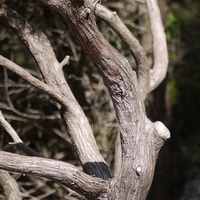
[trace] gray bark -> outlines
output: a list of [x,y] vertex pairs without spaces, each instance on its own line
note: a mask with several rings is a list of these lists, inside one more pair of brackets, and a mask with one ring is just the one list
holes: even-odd
[[19,187],[17,183],[13,177],[6,171],[2,170],[0,170],[0,184],[2,187],[7,200],[22,200],[21,191],[20,193]]
[[[34,29],[34,34],[29,34],[33,27],[25,21],[23,21],[23,28],[16,26],[18,21],[15,19],[7,19],[7,25],[14,29],[30,50],[34,57],[45,79],[46,84],[39,81],[15,64],[0,56],[0,65],[1,65],[13,71],[33,85],[51,96],[55,101],[57,106],[60,108],[63,119],[67,126],[76,152],[81,162],[85,173],[96,176],[101,178],[89,176],[85,174],[68,164],[41,158],[34,158],[19,156],[14,157],[11,153],[0,152],[0,168],[3,169],[25,173],[48,178],[66,186],[86,197],[87,199],[134,200],[142,200],[146,198],[153,178],[154,170],[158,154],[165,140],[169,138],[170,134],[167,128],[160,122],[152,122],[146,117],[144,102],[147,94],[157,87],[166,75],[168,61],[167,58],[167,50],[164,31],[161,22],[159,10],[155,0],[148,0],[147,3],[152,31],[154,52],[154,64],[152,70],[146,66],[146,58],[143,50],[139,43],[135,38],[131,37],[131,33],[127,31],[127,38],[120,32],[121,26],[111,26],[123,39],[126,43],[130,45],[132,53],[136,60],[139,66],[139,74],[133,71],[126,58],[121,55],[117,50],[112,47],[99,31],[95,19],[94,10],[97,9],[96,13],[100,12],[100,7],[91,1],[87,0],[62,0],[58,1],[50,0],[39,0],[51,9],[61,14],[64,19],[69,26],[77,40],[85,52],[97,67],[109,92],[114,105],[119,124],[121,151],[121,157],[116,175],[112,179],[108,168],[98,149],[90,126],[82,110],[76,101],[69,88],[64,78],[62,70],[62,66],[66,63],[67,57],[60,64],[56,59],[52,48],[46,37],[39,31]],[[0,10],[0,18],[6,19],[4,13],[9,11],[4,8]],[[109,24],[114,24],[112,20],[105,18]],[[17,20],[22,21],[20,17],[16,14]],[[3,159],[7,159],[7,163],[4,163]],[[46,165],[48,170],[43,171]],[[99,16],[106,16],[101,13]],[[124,26],[122,30],[126,30]]]

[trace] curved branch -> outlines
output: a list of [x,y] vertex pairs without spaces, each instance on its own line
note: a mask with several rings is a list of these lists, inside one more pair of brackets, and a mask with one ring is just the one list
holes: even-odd
[[[70,27],[79,43],[90,58],[94,62],[101,74],[108,89],[114,105],[116,113],[120,126],[119,125],[121,143],[122,149],[121,153],[122,158],[122,162],[120,170],[112,182],[110,190],[108,193],[112,195],[112,199],[120,200],[123,199],[138,199],[142,200],[146,198],[153,178],[154,168],[156,161],[158,152],[154,146],[154,135],[149,133],[146,127],[146,117],[143,99],[141,98],[136,75],[130,66],[126,58],[121,55],[117,50],[112,47],[99,31],[94,18],[92,1],[88,0],[62,0],[58,1],[50,0],[39,0],[43,3],[62,15]],[[90,15],[85,15],[89,8],[91,10]]]
[[65,186],[90,199],[94,199],[102,192],[108,189],[109,183],[99,178],[93,177],[86,174],[82,172],[72,165],[64,162],[49,159],[34,157],[23,156],[5,152],[0,151],[0,169],[4,169],[10,171],[26,174],[32,175],[34,176],[47,178]]
[[2,187],[6,197],[6,199],[13,200],[22,200],[21,192],[20,191],[18,185],[15,180],[7,171],[1,170],[0,171],[0,184]]
[[[81,158],[83,162],[84,160],[83,167],[84,171],[89,174],[94,176],[101,177],[104,179],[107,179],[111,177],[110,173],[107,166],[104,161],[103,158],[101,159],[97,156],[96,152],[99,152],[96,146],[95,147],[96,143],[92,142],[93,138],[90,138],[86,131],[86,134],[84,128],[85,127],[80,127],[80,123],[79,126],[77,127],[72,127],[72,130],[75,134],[72,136],[76,139],[73,143],[81,146],[74,146],[80,156],[80,160]],[[36,78],[34,77],[25,70],[16,64],[0,55],[0,65],[12,71],[28,82],[35,87],[48,94],[56,101],[60,104],[62,105],[63,110],[69,110],[71,116],[72,115],[73,117],[73,111],[76,112],[76,103],[75,105],[73,101],[70,101],[62,94],[56,89],[54,89],[46,84],[40,81]],[[69,116],[64,116],[65,119],[69,121],[71,120]],[[80,115],[76,120],[79,119],[79,124],[82,119]],[[79,152],[80,148],[83,152]],[[71,107],[68,109],[68,105]],[[83,128],[83,132],[81,132],[82,130]],[[63,115],[65,115],[64,112]]]
[[119,35],[122,40],[129,48],[132,55],[135,59],[138,69],[138,81],[142,98],[145,99],[148,92],[149,82],[149,75],[150,69],[147,64],[147,58],[144,50],[137,39],[133,35],[128,29],[118,16],[116,12],[113,12],[108,9],[102,5],[98,4],[97,3],[95,11],[95,14],[109,24],[110,27]]
[[[31,148],[26,145],[25,145],[16,132],[12,127],[5,119],[0,109],[0,124],[12,138],[14,142],[14,143],[17,147],[19,149],[26,153],[28,155],[33,156],[42,157],[42,156]],[[12,144],[11,142],[10,144]]]
[[[98,149],[91,127],[83,111],[78,103],[75,98],[68,85],[66,81],[63,73],[62,68],[67,62],[69,58],[67,55],[61,63],[56,60],[55,54],[49,41],[45,35],[40,31],[35,28],[32,24],[23,19],[20,15],[4,6],[0,10],[0,19],[16,32],[29,49],[38,64],[47,85],[42,84],[43,88],[40,87],[39,84],[34,84],[34,85],[50,95],[58,103],[62,105],[61,112],[62,117],[68,129],[75,150],[83,166],[87,163],[87,167],[82,168],[88,173],[106,179],[111,177],[109,170],[105,162]],[[93,167],[89,167],[88,164],[93,162],[96,163],[104,163],[102,167],[93,165]],[[25,80],[27,78],[24,76]],[[92,173],[91,168],[93,168]],[[56,89],[53,91],[52,89]],[[56,97],[54,96],[59,95]],[[59,107],[61,106],[57,105]]]
[[[106,186],[105,191],[111,199],[119,200],[124,199],[138,199],[142,200],[146,199],[153,177],[154,169],[158,153],[162,145],[161,143],[155,148],[155,137],[158,135],[160,141],[168,137],[168,133],[163,126],[157,123],[156,125],[149,122],[146,116],[143,99],[141,98],[136,75],[125,58],[115,49],[109,44],[99,31],[96,25],[95,18],[93,10],[95,5],[91,0],[62,0],[58,1],[52,0],[40,0],[41,2],[60,13],[66,21],[83,49],[88,55],[98,68],[110,93],[120,125],[119,129],[122,149],[122,161],[120,170],[112,181],[109,190]],[[61,176],[63,173],[68,168],[62,168]],[[38,163],[45,161],[46,159],[37,160]],[[58,95],[62,95],[61,94],[58,89]],[[49,173],[45,168],[45,173]],[[56,165],[59,169],[60,165]],[[22,164],[18,167],[23,167]],[[48,165],[51,163],[44,163]],[[37,170],[35,175],[38,174]],[[49,94],[51,88],[49,88]],[[33,171],[27,171],[31,173]]]
[[168,67],[168,55],[166,37],[163,26],[159,8],[157,2],[157,0],[146,0],[147,9],[149,16],[151,26],[151,30],[153,39],[153,46],[154,64],[150,74],[150,84],[149,93],[153,90],[162,82],[166,75]]
[[61,104],[61,105],[67,109],[68,108],[66,102],[66,98],[65,100],[64,95],[60,94],[58,90],[52,88],[46,84],[39,80],[33,76],[28,72],[21,67],[16,64],[10,60],[0,55],[0,65],[8,69],[18,75],[30,84],[35,87],[49,95],[55,100]]
[[9,134],[12,138],[15,144],[16,143],[22,143],[22,141],[16,132],[12,127],[5,119],[3,116],[2,112],[1,111],[0,109],[0,124]]

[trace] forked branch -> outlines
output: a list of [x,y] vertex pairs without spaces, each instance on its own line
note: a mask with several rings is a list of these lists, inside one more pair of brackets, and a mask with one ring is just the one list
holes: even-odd
[[48,159],[35,157],[30,157],[19,155],[14,154],[6,152],[0,151],[0,168],[3,169],[20,173],[27,174],[35,176],[47,178],[58,183],[63,185],[69,188],[90,199],[95,199],[100,193],[108,188],[108,182],[98,178],[90,176],[82,172],[72,165],[68,164],[64,162]]
[[[40,1],[54,10],[61,14],[68,24],[83,49],[95,64],[99,70],[109,91],[114,104],[117,117],[119,121],[119,126],[122,151],[122,160],[121,169],[112,182],[111,189],[111,199],[138,199],[142,200],[146,198],[153,177],[154,169],[158,153],[164,141],[162,138],[158,137],[157,141],[160,141],[159,145],[155,147],[155,143],[154,124],[147,119],[145,112],[144,103],[140,91],[136,74],[131,68],[127,59],[120,54],[117,50],[112,47],[99,31],[94,18],[92,10],[93,6],[92,1],[86,0],[61,1],[57,2],[53,0],[40,0]],[[83,15],[89,9],[91,9],[90,16]]]
[[140,92],[143,99],[145,99],[148,92],[149,84],[149,75],[150,69],[147,64],[147,60],[146,55],[143,48],[142,47],[139,42],[129,30],[118,16],[116,12],[115,11],[113,12],[108,9],[102,5],[98,4],[96,7],[95,11],[96,15],[102,19],[109,24],[110,27],[119,35],[122,40],[128,47],[132,55],[135,59],[138,69],[138,83],[140,88]]
[[[111,177],[110,173],[106,164],[98,149],[91,127],[83,111],[80,106],[76,100],[67,83],[64,76],[62,68],[67,62],[69,58],[67,55],[61,63],[56,60],[55,54],[51,45],[48,39],[42,32],[37,29],[30,23],[23,18],[17,13],[11,10],[3,5],[0,9],[0,21],[2,18],[2,21],[16,32],[24,43],[28,48],[35,59],[45,80],[47,84],[41,83],[34,79],[30,82],[38,83],[33,86],[43,90],[50,95],[55,101],[58,107],[62,106],[62,108],[60,109],[62,117],[68,129],[73,145],[78,156],[83,166],[84,171],[90,174],[98,176],[106,179]],[[22,73],[18,74],[19,75],[24,73],[27,74],[22,77],[26,79],[26,75],[31,78],[25,71],[15,70]],[[103,167],[100,165],[96,166],[95,164],[91,167],[89,163],[102,163]],[[60,96],[62,99],[59,100],[54,96]],[[4,62],[14,65],[14,63],[7,61]],[[60,100],[63,102],[61,104]]]
[[[14,160],[18,167],[13,166],[12,158],[12,154],[2,152],[0,159],[0,168],[16,171],[21,169],[25,173],[42,176],[61,183],[86,196],[93,199],[99,195],[102,200],[103,196],[99,194],[104,191],[105,196],[110,200],[133,199],[137,199],[144,200],[148,193],[153,177],[154,169],[159,150],[162,146],[165,139],[169,138],[169,130],[160,122],[152,123],[147,117],[145,112],[144,99],[146,95],[141,96],[141,84],[138,84],[138,80],[136,74],[130,66],[126,58],[110,45],[97,28],[93,10],[96,4],[92,1],[88,0],[62,0],[58,1],[52,0],[39,0],[43,3],[62,15],[62,16],[68,24],[80,45],[97,67],[101,74],[105,84],[109,90],[115,109],[119,124],[120,137],[122,150],[121,153],[122,162],[119,170],[115,177],[109,182],[91,177],[79,171],[74,167],[66,163],[39,158],[21,157],[16,157],[20,160]],[[67,125],[73,136],[72,140],[76,146],[78,155],[83,162],[85,171],[90,170],[93,172],[94,166],[96,160],[101,161],[105,164],[99,153],[95,142],[90,141],[90,132],[84,132],[85,128],[79,127],[85,122],[79,112],[75,109],[77,105],[68,95],[65,87],[67,84],[63,79],[58,62],[54,59],[50,58],[51,63],[45,66],[40,57],[38,59],[36,51],[38,51],[45,57],[39,49],[35,48],[34,42],[29,42],[36,40],[36,44],[42,41],[46,44],[46,39],[35,31],[36,35],[25,35],[26,32],[19,32],[18,27],[13,27],[15,31],[21,33],[20,37],[24,40],[43,71],[47,85],[37,80],[18,66],[10,61],[0,56],[0,65],[1,65],[15,72],[35,86],[51,96],[55,101],[61,105],[61,111]],[[165,51],[157,43],[162,42],[165,38],[160,32],[162,24],[158,21],[156,25],[152,22],[152,30],[155,34],[154,41],[154,48],[158,48],[163,53]],[[166,56],[159,60],[157,50],[155,50],[155,57],[152,77],[167,69],[159,71],[159,66],[163,66]],[[102,171],[103,167],[100,165],[96,165],[100,167],[100,177],[108,179],[110,174]],[[156,86],[163,77],[163,72],[161,78],[152,80],[151,89],[155,88]],[[132,41],[135,46],[133,55],[137,57],[137,51],[142,54],[137,43]],[[72,122],[78,119],[79,126],[75,130]],[[148,70],[140,77],[148,77]],[[8,160],[9,165],[3,163],[2,158]],[[155,26],[158,26],[159,36],[155,32]],[[49,45],[44,45],[46,47],[38,46],[44,51]],[[126,32],[129,38],[134,40],[130,33]],[[47,76],[51,77],[55,83],[51,83]],[[148,9],[152,7],[153,0],[148,5]],[[93,191],[94,186],[99,186],[99,189]],[[151,14],[150,10],[150,20],[153,20]],[[30,163],[33,167],[30,171]],[[51,175],[48,171],[53,172]],[[139,60],[143,58],[136,58]]]
[[117,15],[117,12],[112,12],[108,9],[101,5],[97,5],[95,12],[97,16],[101,18],[108,23],[111,28],[120,36],[123,41],[129,48],[136,61],[138,69],[138,82],[143,100],[145,100],[148,93],[149,93],[153,90],[162,82],[166,75],[168,67],[168,56],[166,39],[159,9],[157,2],[157,0],[147,0],[146,2],[148,14],[149,14],[151,28],[153,40],[153,48],[154,64],[151,71],[147,64],[147,59],[144,50],[140,45],[138,41],[128,29]]

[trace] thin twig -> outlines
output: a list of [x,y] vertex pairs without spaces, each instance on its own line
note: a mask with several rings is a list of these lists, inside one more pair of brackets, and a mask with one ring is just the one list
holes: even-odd
[[16,143],[23,143],[23,142],[20,138],[16,132],[12,127],[5,119],[1,111],[0,112],[0,123],[3,128],[7,131],[12,138],[15,144]]
[[[42,157],[41,155],[28,146],[24,144],[22,140],[20,138],[17,133],[12,127],[5,119],[0,109],[0,124],[7,132],[12,138],[14,142],[14,143],[17,147],[19,149],[26,153],[26,154],[31,156]],[[10,144],[13,144],[11,141]]]

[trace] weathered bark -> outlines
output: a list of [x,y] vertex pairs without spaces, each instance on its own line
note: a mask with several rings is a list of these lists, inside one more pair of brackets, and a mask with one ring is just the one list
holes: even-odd
[[162,22],[160,11],[158,5],[157,0],[146,0],[146,3],[150,21],[151,26],[151,30],[153,37],[153,54],[154,62],[150,75],[150,85],[149,92],[152,91],[162,82],[166,75],[168,67],[168,53],[167,48],[166,37],[164,32],[164,28]]
[[[119,123],[119,127],[121,147],[121,160],[119,168],[115,177],[108,182],[101,179],[96,179],[78,171],[77,169],[68,164],[53,162],[46,159],[40,158],[35,159],[22,157],[22,162],[10,154],[0,153],[3,158],[8,160],[9,165],[4,164],[0,157],[0,168],[45,177],[49,178],[67,186],[83,195],[89,199],[94,198],[116,200],[145,199],[148,193],[153,177],[156,160],[163,143],[170,135],[168,129],[160,122],[151,122],[146,116],[144,104],[144,100],[148,92],[152,91],[163,79],[166,74],[167,58],[165,37],[157,5],[154,0],[147,1],[147,6],[149,10],[154,45],[154,65],[150,72],[148,68],[145,68],[146,59],[140,45],[135,41],[131,43],[132,52],[141,68],[138,81],[137,74],[131,68],[126,58],[113,48],[101,34],[95,22],[94,9],[96,9],[96,4],[88,0],[62,0],[58,1],[52,0],[39,0],[44,4],[61,14],[67,23],[83,49],[94,63],[97,67],[108,89],[113,102]],[[76,102],[70,91],[62,73],[61,68],[66,60],[59,64],[56,59],[52,49],[45,36],[34,29],[31,34],[19,30],[23,27],[18,28],[11,23],[10,25],[27,45],[37,62],[44,77],[47,84],[45,84],[33,77],[15,64],[0,56],[0,64],[18,74],[30,83],[48,94],[58,103],[61,105],[61,113],[71,135],[72,141],[86,173],[106,179],[111,178],[108,168],[99,152],[90,127],[82,111]],[[24,29],[30,31],[33,27],[25,21],[22,24]],[[47,172],[41,169],[46,165],[49,167]],[[95,191],[93,191],[89,184],[95,185]],[[28,166],[34,163],[30,171]],[[141,93],[144,89],[146,85],[148,89]],[[147,82],[142,82],[145,76]],[[25,161],[27,165],[21,166]],[[128,36],[133,39],[128,31]],[[18,164],[13,167],[13,162]],[[117,30],[120,28],[112,26]],[[125,43],[129,42],[124,38]],[[62,172],[59,171],[62,165]],[[96,188],[100,184],[100,189]],[[78,173],[79,176],[74,176]]]
[[[120,171],[112,181],[110,193],[107,197],[109,199],[145,199],[152,181],[157,155],[161,147],[164,140],[170,136],[168,131],[161,122],[153,123],[148,120],[145,115],[145,111],[143,101],[140,95],[139,89],[135,72],[133,72],[127,60],[108,43],[97,28],[93,14],[93,9],[94,5],[88,1],[59,1],[59,2],[40,0],[45,4],[62,15],[68,24],[84,50],[95,64],[98,68],[110,93],[120,125],[120,130],[122,150],[122,163]],[[151,87],[154,87],[159,82],[153,78]],[[156,22],[153,26],[153,30],[155,27]],[[157,60],[155,64],[159,64]],[[157,53],[155,57],[157,59]]]
[[[122,143],[122,163],[120,172],[119,172],[111,183],[110,188],[107,192],[107,199],[129,199],[135,196],[141,199],[145,198],[152,180],[154,166],[155,164],[158,152],[160,149],[164,140],[169,137],[169,133],[167,129],[159,122],[152,124],[145,116],[143,112],[140,117],[137,114],[138,110],[133,108],[131,103],[128,102],[123,102],[125,105],[123,105],[122,110],[126,113],[118,113],[119,119],[121,118],[120,127]],[[23,70],[18,67],[13,63],[0,56],[0,64],[6,67],[16,73],[25,77],[29,80],[31,84],[39,88],[49,94],[53,96],[61,105],[65,105],[63,101],[63,97],[56,93],[50,88],[45,84],[36,79]],[[131,123],[131,113],[127,113],[124,111],[133,111],[130,109],[134,109],[134,113],[137,117],[135,122],[134,120],[132,125]],[[19,170],[16,164],[13,168],[23,173],[25,169],[20,168]],[[14,157],[13,161],[17,162],[19,158]],[[2,165],[7,166],[7,164],[2,160]],[[124,107],[128,103],[128,110]],[[141,188],[140,183],[142,186],[143,192],[141,192]],[[124,117],[126,121],[123,121],[123,117]],[[136,182],[133,185],[132,181]],[[28,171],[28,164],[26,167]],[[42,172],[40,176],[44,175]],[[57,175],[59,178],[59,173]],[[117,107],[120,109],[120,106]],[[121,110],[117,110],[118,112]],[[2,168],[5,169],[9,168]]]
[[68,128],[68,132],[70,136],[75,150],[82,165],[85,172],[91,175],[93,175],[107,179],[112,177],[107,166],[103,158],[99,152],[91,127],[83,111],[80,106],[76,100],[65,79],[62,68],[65,65],[69,58],[68,56],[60,63],[56,60],[55,54],[51,45],[46,36],[23,18],[20,15],[3,5],[0,11],[0,18],[2,22],[14,30],[30,51],[35,59],[43,76],[45,81],[51,89],[55,89],[53,93],[57,93],[61,95],[64,101],[65,102],[61,103],[53,97],[55,100],[56,104],[60,110],[63,120]]
[[3,189],[7,200],[22,200],[22,198],[18,185],[16,181],[7,171],[1,170],[0,171],[0,185],[1,185]]
[[145,52],[139,42],[128,29],[122,21],[121,21],[116,12],[112,12],[108,9],[101,5],[97,5],[95,11],[96,15],[108,23],[111,28],[116,31],[116,32],[120,37],[124,43],[128,46],[133,57],[135,58],[138,70],[138,82],[140,90],[140,95],[141,95],[143,99],[145,99],[147,94],[149,91],[149,81],[150,76],[149,75],[150,71],[150,67],[147,66],[147,60]]
[[29,157],[5,152],[1,151],[0,162],[0,168],[5,170],[17,172],[21,173],[23,171],[24,174],[28,174],[41,177],[44,177],[59,183],[69,188],[70,188],[89,199],[94,199],[98,197],[100,193],[108,188],[108,182],[102,179],[90,176],[82,172],[72,165],[65,163],[66,162],[57,161],[49,159],[33,157]]

